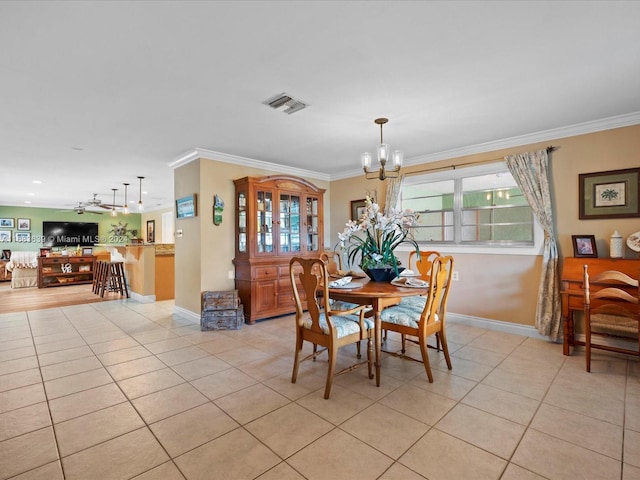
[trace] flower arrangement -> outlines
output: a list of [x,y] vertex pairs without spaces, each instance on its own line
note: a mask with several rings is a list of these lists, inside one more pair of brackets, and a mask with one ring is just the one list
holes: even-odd
[[402,243],[410,243],[415,247],[419,259],[419,247],[416,241],[412,239],[407,239],[409,229],[417,223],[418,214],[407,210],[403,211],[392,208],[386,216],[382,213],[378,204],[367,197],[365,201],[365,210],[357,221],[351,220],[347,223],[343,232],[339,234],[340,247],[346,250],[349,263],[354,265],[360,253],[360,268],[364,271],[373,268],[393,268],[396,276],[398,272],[398,267],[400,263],[394,253],[395,248]]

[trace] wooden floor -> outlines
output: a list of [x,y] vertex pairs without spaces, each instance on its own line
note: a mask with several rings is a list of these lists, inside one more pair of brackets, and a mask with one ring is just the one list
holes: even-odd
[[42,289],[35,287],[11,289],[10,282],[0,282],[0,314],[5,313],[36,310],[57,307],[89,303],[125,298],[119,294],[111,293],[106,293],[103,299],[98,295],[92,294],[92,284],[75,285],[60,287],[44,288]]

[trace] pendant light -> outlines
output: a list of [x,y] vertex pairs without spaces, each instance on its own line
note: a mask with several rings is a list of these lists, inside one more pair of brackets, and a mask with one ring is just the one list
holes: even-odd
[[142,179],[146,178],[142,176],[138,176],[137,178],[139,179],[139,197],[138,208],[139,212],[141,212],[145,209],[144,208],[141,196],[142,194]]
[[[398,177],[403,161],[403,152],[399,150],[390,151],[390,145],[383,142],[383,125],[388,122],[388,118],[378,118],[373,122],[380,126],[380,143],[377,147],[379,169],[372,169],[372,155],[368,152],[361,154],[361,163],[367,179],[378,179],[382,181],[388,178],[394,178]],[[386,165],[389,159],[392,163],[392,170],[388,169]]]
[[117,189],[113,188],[112,187],[113,193],[113,199],[112,208],[110,214],[113,218],[114,217],[117,215],[115,208],[115,197]]
[[125,199],[123,209],[123,213],[124,215],[128,215],[129,214],[128,201],[128,196],[127,194],[129,183],[123,183],[123,184],[125,187]]

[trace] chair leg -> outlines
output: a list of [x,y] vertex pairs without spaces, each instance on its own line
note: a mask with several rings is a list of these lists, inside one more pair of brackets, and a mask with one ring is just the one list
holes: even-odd
[[357,342],[356,344],[357,354],[357,358],[360,359],[361,357],[361,346],[360,342]]
[[430,365],[428,354],[428,349],[427,345],[426,338],[420,337],[419,340],[419,344],[421,352],[423,362],[427,375],[429,383],[433,383],[433,377]]
[[367,349],[368,369],[368,373],[369,379],[373,379],[374,378],[373,369],[373,342],[371,337],[369,337],[367,343]]
[[324,397],[325,399],[329,399],[331,389],[332,385],[332,381],[335,369],[335,366],[337,362],[337,351],[338,349],[332,346],[328,349],[329,362]]
[[590,319],[586,317],[585,322],[585,347],[586,367],[586,371],[590,373],[591,361],[591,338]]
[[452,366],[447,343],[445,330],[443,329],[438,335],[438,342],[441,344],[442,350],[444,354],[446,363],[449,370],[452,370]]
[[291,383],[296,383],[297,379],[297,376],[299,368],[300,360],[300,356],[303,346],[303,341],[300,337],[296,341],[296,349],[294,359],[294,363],[292,375]]
[[406,353],[406,336],[405,334],[401,334],[401,339],[402,345],[401,352],[402,354]]

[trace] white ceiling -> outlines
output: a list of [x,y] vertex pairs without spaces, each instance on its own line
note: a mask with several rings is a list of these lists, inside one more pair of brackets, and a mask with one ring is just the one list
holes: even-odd
[[[407,2],[398,1],[302,2],[249,1],[21,2],[0,1],[0,205],[71,206],[96,194],[105,202],[112,202],[112,188],[118,188],[116,204],[123,202],[123,182],[130,182],[129,199],[138,201],[138,176],[142,176],[146,208],[173,203],[173,170],[168,165],[195,147],[317,172],[320,178],[339,178],[359,169],[359,153],[375,148],[380,132],[372,120],[383,115],[391,120],[384,128],[385,142],[404,150],[407,161],[497,141],[616,117],[640,119],[640,2],[589,1]],[[261,102],[283,91],[311,105],[292,116],[265,106]]]

